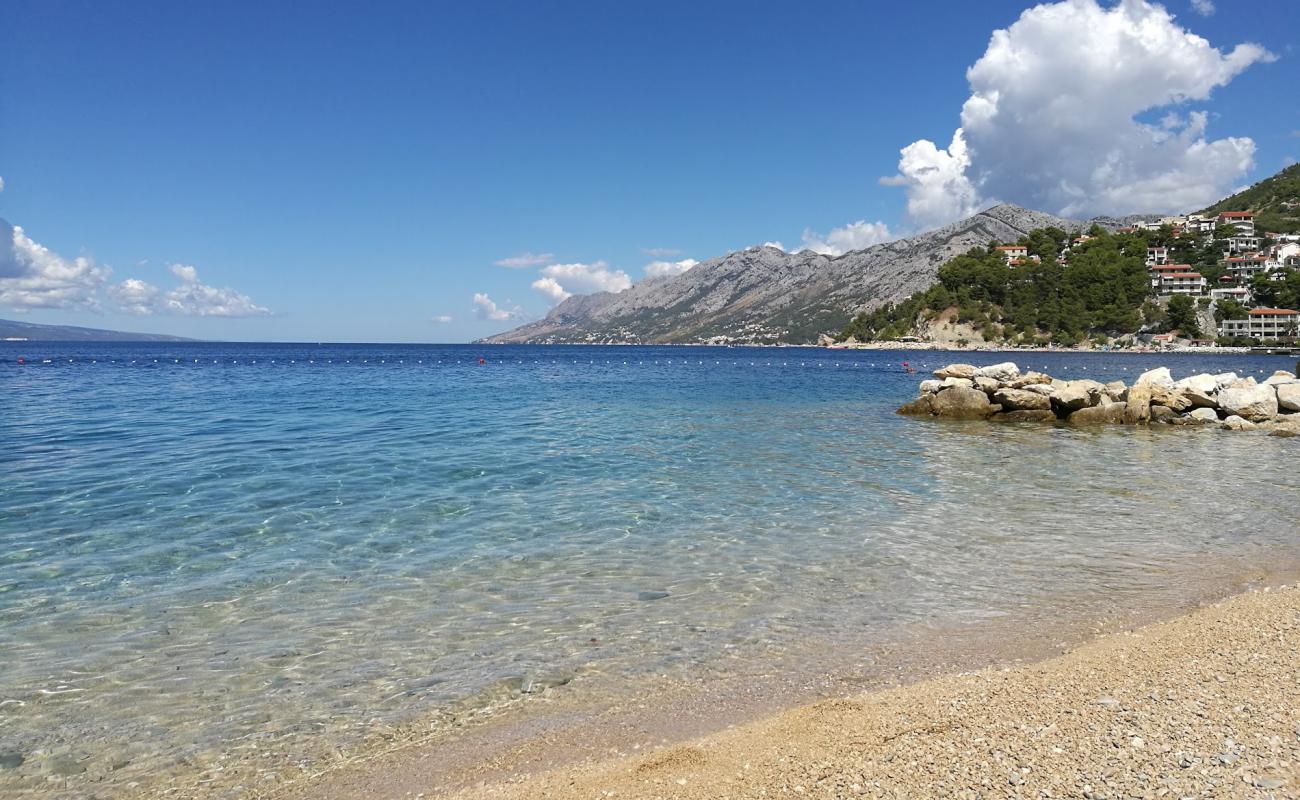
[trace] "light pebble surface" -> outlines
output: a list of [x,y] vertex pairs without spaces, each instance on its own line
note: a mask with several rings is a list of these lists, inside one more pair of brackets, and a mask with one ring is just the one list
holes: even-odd
[[399,761],[385,763],[382,772],[325,776],[290,790],[293,797],[336,798],[454,797],[460,800],[495,798],[765,798],[777,797],[1000,798],[1297,798],[1300,789],[1300,587],[1253,591],[1129,633],[1106,635],[1064,655],[1040,663],[948,676],[850,698],[817,703],[661,750],[478,785],[446,796],[412,783]]

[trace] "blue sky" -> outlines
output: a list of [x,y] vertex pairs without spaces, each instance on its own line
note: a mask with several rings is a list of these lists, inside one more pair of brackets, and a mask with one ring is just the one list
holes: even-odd
[[[1088,62],[1110,94],[1064,101],[1052,120],[1039,116],[1056,91],[1010,73],[989,44],[994,30],[1011,27],[1031,3],[477,3],[113,3],[7,0],[0,43],[0,218],[21,228],[24,248],[7,270],[0,257],[0,316],[30,321],[164,332],[212,339],[330,341],[465,341],[541,316],[561,294],[640,280],[650,262],[702,259],[768,241],[835,252],[937,224],[988,201],[1006,200],[1084,215],[1138,202],[1174,209],[1273,173],[1300,154],[1297,43],[1300,21],[1293,0],[1200,7],[1178,0],[1119,19],[1113,3],[1042,9],[1013,31],[1007,47],[1092,48],[1071,12],[1115,23],[1095,35],[1115,39],[1142,20],[1168,55]],[[1017,126],[976,129],[962,104],[994,90]],[[37,264],[74,273],[75,288],[12,288]],[[1148,162],[1149,143],[1107,140],[1135,117],[1133,135],[1161,141],[1160,163]],[[915,171],[900,175],[900,150],[924,138],[938,150],[916,149]],[[971,164],[951,167],[956,127],[966,128]],[[1070,148],[1066,157],[1034,153],[1033,132]],[[1117,152],[1124,178],[1096,178],[1095,164]],[[1080,126],[1113,97],[1117,124]],[[523,269],[495,263],[525,253],[550,256]],[[1201,35],[1217,50],[1187,46],[1181,33]],[[1163,83],[1154,94],[1127,97],[1128,87]],[[1165,75],[1150,70],[1180,58],[1188,65]],[[1246,41],[1261,49],[1227,54]],[[941,187],[924,183],[951,170]],[[966,70],[988,55],[974,79]]]

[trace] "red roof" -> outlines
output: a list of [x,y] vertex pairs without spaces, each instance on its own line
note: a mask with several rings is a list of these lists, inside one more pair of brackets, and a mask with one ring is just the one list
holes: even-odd
[[1185,271],[1189,270],[1190,266],[1185,264],[1179,265],[1171,265],[1168,264],[1164,265],[1157,265],[1150,268],[1150,271],[1164,272],[1169,271]]
[[1257,308],[1249,311],[1250,316],[1276,316],[1297,315],[1299,312],[1287,309],[1267,308]]
[[1025,250],[1028,248],[1026,246],[1012,245],[1006,246],[999,246],[995,249],[1004,251],[1011,250]]
[[1202,274],[1195,272],[1182,272],[1178,273],[1173,273],[1161,277],[1170,278],[1202,278]]
[[1238,212],[1221,212],[1219,216],[1221,217],[1240,218],[1248,218],[1253,217],[1253,212],[1245,211],[1240,211]]

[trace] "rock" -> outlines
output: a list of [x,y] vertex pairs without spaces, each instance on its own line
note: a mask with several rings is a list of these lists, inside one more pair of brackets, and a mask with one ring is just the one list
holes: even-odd
[[22,765],[25,761],[25,757],[20,752],[14,751],[0,751],[0,769],[15,769]]
[[919,387],[921,394],[932,394],[938,392],[942,387],[941,381],[931,379],[921,381]]
[[1106,384],[1104,388],[1106,393],[1112,400],[1121,401],[1125,400],[1128,389],[1126,385],[1123,381],[1114,381]]
[[1238,378],[1228,383],[1221,386],[1220,393],[1226,389],[1232,389],[1249,388],[1258,385],[1253,377],[1247,377],[1245,378]]
[[930,398],[930,403],[934,413],[942,417],[958,419],[978,419],[985,418],[1002,409],[989,403],[988,396],[980,390],[958,386],[954,386],[941,391]]
[[1271,376],[1262,382],[1265,385],[1273,385],[1288,384],[1300,382],[1300,379],[1293,373],[1279,370],[1274,372]]
[[1019,367],[1014,362],[1006,362],[980,368],[979,375],[1003,382],[1009,381],[1014,379],[1020,375]]
[[1124,418],[1124,422],[1131,424],[1143,423],[1149,421],[1150,417],[1151,385],[1136,385],[1128,390]]
[[1189,377],[1177,382],[1175,386],[1191,403],[1193,407],[1202,408],[1217,408],[1217,402],[1216,396],[1219,389],[1219,384],[1216,377],[1203,373],[1198,375]]
[[930,416],[934,413],[930,399],[936,395],[926,394],[904,404],[896,412],[901,415],[918,416]]
[[1102,385],[1094,381],[1081,380],[1069,382],[1065,387],[1056,389],[1050,397],[1052,405],[1060,413],[1066,414],[1084,408],[1095,405],[1102,391]]
[[973,388],[975,384],[972,379],[953,377],[947,377],[942,380],[941,385],[941,390],[952,387],[958,387]]
[[1003,385],[997,380],[990,378],[981,376],[974,379],[974,386],[982,391],[991,397]]
[[1171,387],[1174,383],[1169,369],[1165,367],[1160,367],[1143,373],[1139,376],[1134,385],[1138,386],[1157,385]]
[[1055,389],[1049,382],[1044,384],[1033,384],[1022,387],[1027,391],[1037,392],[1046,396],[1051,394]]
[[1278,413],[1278,396],[1273,386],[1259,386],[1223,389],[1218,396],[1219,407],[1230,416],[1238,416],[1250,421],[1260,421],[1270,419]]
[[1245,430],[1251,430],[1255,428],[1255,424],[1242,418],[1241,416],[1232,415],[1223,420],[1221,427],[1225,429],[1238,431]]
[[1279,408],[1286,411],[1293,412],[1300,411],[1300,382],[1292,382],[1294,383],[1278,384],[1275,388]]
[[1172,409],[1177,412],[1182,412],[1194,407],[1193,401],[1186,396],[1184,391],[1176,388],[1159,385],[1151,385],[1151,401],[1153,405],[1161,405]]
[[939,378],[946,378],[953,377],[971,379],[975,378],[980,374],[978,368],[968,364],[951,364],[934,371],[934,375]]
[[1072,425],[1115,424],[1124,422],[1126,405],[1118,403],[1107,405],[1100,405],[1081,408],[1068,415],[1067,422]]
[[86,772],[86,768],[82,762],[70,755],[60,755],[49,758],[44,765],[47,772],[59,776],[69,776],[78,775]]
[[1050,423],[1055,422],[1057,418],[1054,412],[1049,409],[1043,410],[1024,409],[1020,410],[1003,411],[992,416],[991,420],[1006,422],[1021,422]]
[[1179,417],[1178,412],[1168,406],[1157,404],[1153,404],[1150,408],[1150,420],[1154,423],[1167,423],[1171,422]]
[[1200,407],[1192,410],[1188,415],[1189,418],[1200,422],[1217,422],[1218,418],[1217,413],[1211,408]]
[[1239,376],[1234,372],[1228,372],[1226,373],[1220,373],[1212,376],[1215,380],[1220,390],[1228,386],[1239,379]]
[[1265,425],[1275,435],[1283,436],[1300,435],[1300,416],[1291,415],[1277,417]]
[[644,602],[652,601],[666,598],[670,596],[669,592],[661,590],[647,590],[638,592],[637,599]]
[[1056,378],[1051,378],[1050,384],[1053,389],[1054,390],[1066,387],[1069,382]]
[[1031,371],[1022,374],[1013,379],[1006,381],[1007,385],[1011,388],[1022,389],[1034,384],[1051,384],[1052,378],[1045,374]]
[[993,395],[993,401],[1002,405],[1005,411],[1037,410],[1051,411],[1052,403],[1049,397],[1043,394],[1029,390],[1004,388],[996,391]]

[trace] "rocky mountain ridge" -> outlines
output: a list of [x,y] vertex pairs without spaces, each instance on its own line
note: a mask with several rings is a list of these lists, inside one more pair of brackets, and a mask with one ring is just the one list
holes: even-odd
[[808,250],[789,254],[773,247],[751,248],[708,260],[679,275],[644,280],[621,292],[573,296],[553,308],[544,318],[483,340],[488,343],[708,343],[801,344],[814,342],[820,332],[837,330],[857,312],[904,299],[934,283],[939,266],[957,254],[993,241],[1013,241],[1034,229],[1055,226],[1070,231],[1084,230],[1095,223],[1113,230],[1130,223],[1131,219],[1068,220],[1005,203],[926,233],[835,256],[821,255]]

